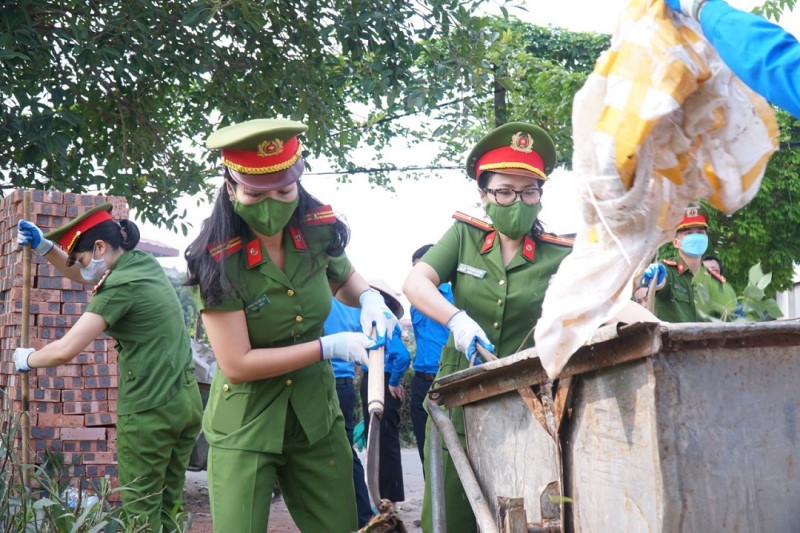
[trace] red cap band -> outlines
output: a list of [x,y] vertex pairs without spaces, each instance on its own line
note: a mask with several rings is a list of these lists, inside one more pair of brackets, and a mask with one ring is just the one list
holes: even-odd
[[519,170],[525,171],[535,177],[545,180],[547,179],[544,169],[544,164],[542,158],[537,152],[533,151],[524,152],[514,149],[510,146],[503,146],[489,151],[479,158],[476,167],[476,178],[486,171],[494,171],[499,172]]
[[80,235],[99,224],[105,221],[109,221],[113,220],[109,211],[101,209],[82,220],[63,234],[58,241],[60,246],[67,254],[71,253],[71,250],[77,241]]

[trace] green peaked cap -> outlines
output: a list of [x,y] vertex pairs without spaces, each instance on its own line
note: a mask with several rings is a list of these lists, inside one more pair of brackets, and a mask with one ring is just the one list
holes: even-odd
[[110,213],[113,208],[113,204],[106,202],[90,209],[59,228],[45,234],[45,238],[57,242],[63,250],[69,254],[82,233],[107,220],[112,220]]
[[[506,154],[497,154],[502,159],[504,155],[509,159],[509,164],[513,166],[515,161],[526,164],[529,162],[523,152],[513,150],[512,145],[516,142],[517,136],[521,134],[532,141],[529,147],[541,158],[544,168],[540,169],[545,175],[544,180],[553,170],[557,162],[557,155],[553,141],[546,131],[535,125],[523,122],[509,122],[492,130],[482,137],[471,151],[467,159],[466,168],[468,176],[473,179],[477,179],[477,165],[483,156],[494,150],[508,148]],[[499,168],[497,172],[503,172]]]
[[266,138],[278,138],[282,140],[287,140],[307,131],[308,127],[304,123],[283,119],[254,119],[224,127],[210,134],[206,141],[207,148],[212,149],[230,148],[241,150],[256,151],[260,143]]

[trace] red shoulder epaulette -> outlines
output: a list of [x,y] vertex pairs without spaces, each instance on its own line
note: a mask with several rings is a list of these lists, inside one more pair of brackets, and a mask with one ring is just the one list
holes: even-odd
[[726,283],[726,278],[720,274],[712,270],[707,269],[708,273],[713,277],[717,279],[722,283]]
[[309,211],[305,214],[304,219],[305,224],[310,226],[328,224],[333,224],[337,220],[332,208],[330,205],[324,205]]
[[242,248],[242,242],[239,236],[233,238],[226,243],[219,245],[209,245],[208,250],[214,260],[218,262],[236,252]]
[[668,259],[662,259],[662,263],[669,266],[678,266],[678,262]]
[[560,245],[572,247],[574,244],[575,239],[563,236],[552,234],[542,234],[537,238],[542,241]]
[[486,231],[494,231],[493,226],[485,221],[475,217],[459,211],[457,211],[451,217],[460,221]]

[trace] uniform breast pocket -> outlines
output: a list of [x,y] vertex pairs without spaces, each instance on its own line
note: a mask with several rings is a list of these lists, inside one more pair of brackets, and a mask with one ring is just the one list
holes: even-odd
[[256,314],[260,311],[271,302],[265,293],[254,299],[246,304],[245,308],[245,312],[248,316]]
[[672,297],[674,301],[681,303],[690,303],[691,299],[689,292],[686,288],[680,285],[673,285],[672,290]]

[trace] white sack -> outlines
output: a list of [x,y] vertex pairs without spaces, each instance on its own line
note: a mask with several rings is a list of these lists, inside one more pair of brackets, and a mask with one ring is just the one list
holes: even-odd
[[601,56],[592,74],[575,98],[573,112],[574,147],[573,172],[582,182],[583,219],[572,254],[562,264],[546,294],[541,317],[534,333],[537,351],[548,374],[554,379],[574,352],[589,339],[593,331],[620,311],[631,296],[631,280],[664,242],[671,241],[686,206],[702,197],[728,215],[747,204],[756,194],[768,160],[777,147],[778,128],[771,109],[765,101],[742,84],[724,64],[704,37],[697,22],[670,11],[661,0],[633,0],[625,9],[609,50]]

